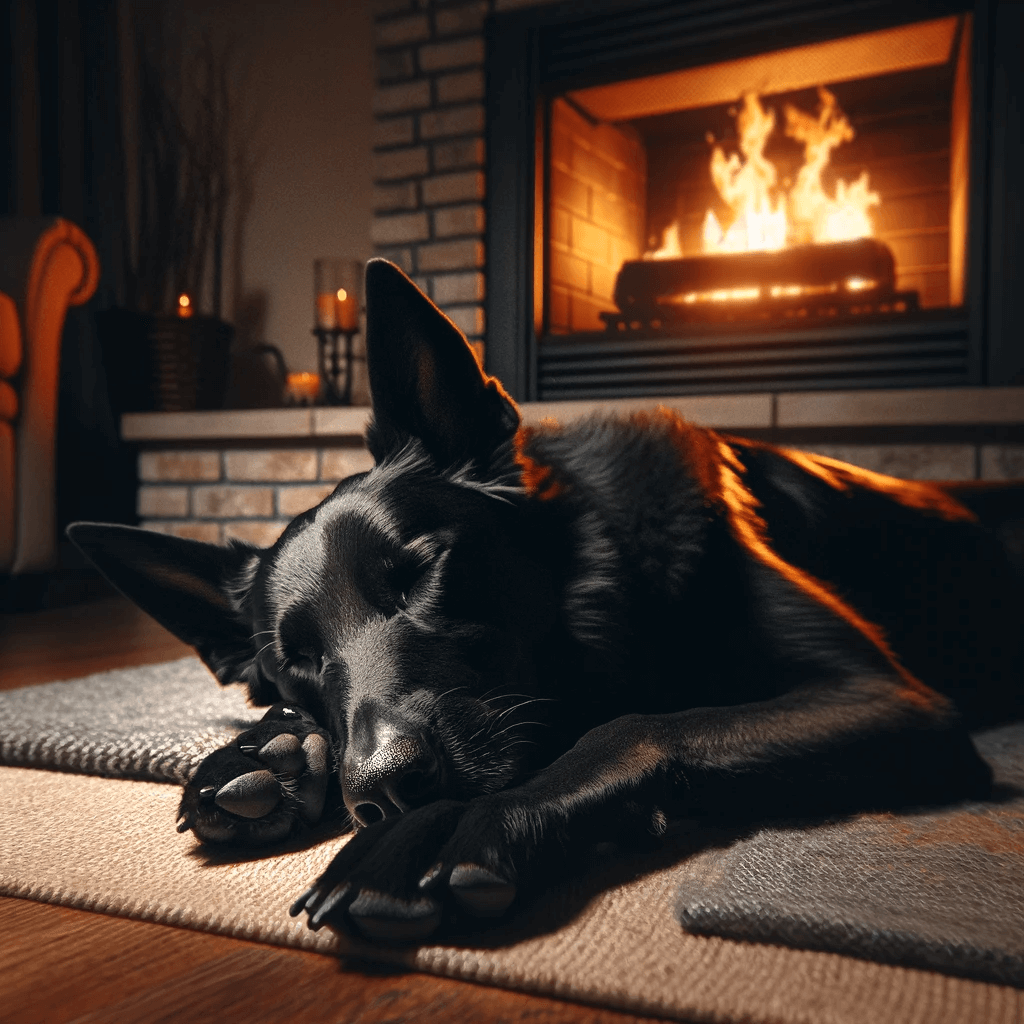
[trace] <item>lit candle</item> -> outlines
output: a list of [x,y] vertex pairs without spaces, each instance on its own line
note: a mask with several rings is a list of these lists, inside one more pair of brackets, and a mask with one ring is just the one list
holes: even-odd
[[317,401],[320,391],[320,379],[319,374],[311,372],[292,372],[287,374],[286,383],[286,399],[289,403],[301,405],[311,405]]
[[316,295],[316,320],[318,328],[331,329],[337,325],[336,296],[329,292],[321,292]]
[[177,310],[179,318],[187,318],[193,316],[193,310],[190,298],[187,294],[183,293],[179,296]]
[[348,293],[343,287],[336,292],[336,310],[337,326],[345,331],[353,331],[358,329],[358,318],[359,312],[356,298]]

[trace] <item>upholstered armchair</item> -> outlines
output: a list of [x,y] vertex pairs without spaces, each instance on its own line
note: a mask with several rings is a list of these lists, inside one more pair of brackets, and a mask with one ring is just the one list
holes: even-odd
[[84,304],[98,287],[99,263],[93,244],[77,226],[61,218],[0,218],[0,574],[17,575],[46,571],[55,565],[57,547],[55,487],[55,447],[59,364],[62,333],[68,306]]

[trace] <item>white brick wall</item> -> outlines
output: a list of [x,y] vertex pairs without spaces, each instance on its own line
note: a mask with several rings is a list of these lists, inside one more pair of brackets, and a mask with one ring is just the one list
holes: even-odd
[[267,547],[274,542],[289,520],[329,496],[339,479],[372,468],[372,458],[364,447],[261,448],[214,450],[173,450],[143,451],[139,456],[140,485],[137,510],[143,527],[191,539],[220,543],[235,539]]
[[484,172],[484,50],[483,27],[495,0],[380,0],[375,4],[377,87],[375,98],[375,180],[373,238],[378,253],[402,265],[472,340],[479,341],[484,333]]
[[[236,539],[263,546],[272,545],[289,520],[327,497],[340,479],[372,468],[372,458],[363,446],[310,447],[301,448],[231,448],[223,450],[168,449],[143,451],[139,456],[140,487],[137,507],[143,527],[192,539],[221,543]],[[910,479],[957,480],[983,479],[990,480],[1024,479],[1024,444],[984,444],[968,443],[813,443],[792,445],[881,472]],[[483,315],[476,305],[451,306],[449,311],[471,310],[470,316]],[[468,334],[481,325],[468,320],[461,322]]]

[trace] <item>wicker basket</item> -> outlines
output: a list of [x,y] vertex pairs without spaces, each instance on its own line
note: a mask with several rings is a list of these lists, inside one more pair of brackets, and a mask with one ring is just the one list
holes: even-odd
[[184,411],[222,408],[228,381],[231,344],[235,328],[213,317],[149,316],[115,308],[96,314],[111,400],[115,412],[142,411]]

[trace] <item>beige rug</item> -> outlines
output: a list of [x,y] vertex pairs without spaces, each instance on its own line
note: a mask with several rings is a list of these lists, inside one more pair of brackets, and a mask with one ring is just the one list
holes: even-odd
[[564,888],[525,918],[521,927],[535,930],[545,920],[553,930],[523,938],[508,932],[490,937],[486,946],[434,946],[402,951],[353,944],[325,931],[313,933],[287,915],[288,904],[328,862],[344,839],[336,836],[316,845],[234,863],[211,862],[189,835],[179,836],[173,826],[179,790],[162,784],[8,767],[0,768],[0,893],[333,954],[348,953],[396,962],[426,972],[641,1013],[689,1020],[833,1024],[1024,1022],[1024,993],[1016,989],[823,953],[689,935],[681,930],[674,913],[681,871],[692,871],[696,865],[661,867],[650,861],[647,873],[589,898],[584,885]]

